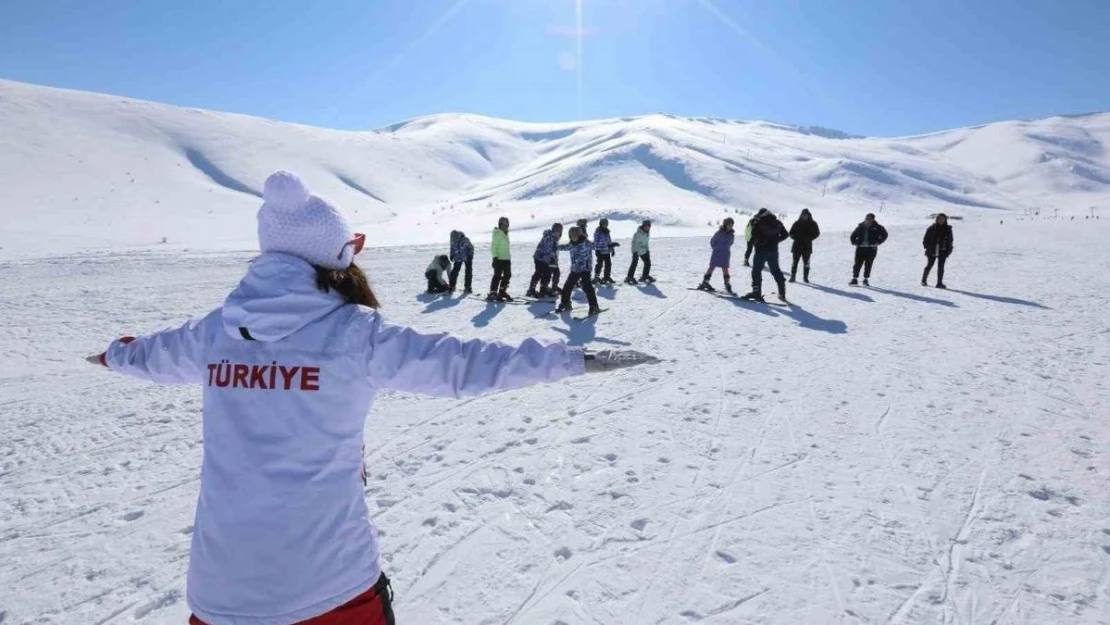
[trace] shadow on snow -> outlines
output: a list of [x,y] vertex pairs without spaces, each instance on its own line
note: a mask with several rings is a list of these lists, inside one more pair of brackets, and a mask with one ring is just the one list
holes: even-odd
[[888,289],[876,287],[868,287],[871,291],[924,303],[934,304],[949,307],[958,307],[958,305],[950,301]]
[[803,282],[801,283],[794,283],[800,286],[804,286],[819,291],[860,301],[873,303],[874,299],[863,293],[859,293],[841,290],[832,287]]
[[949,292],[956,293],[967,296],[1001,303],[1019,305],[1037,308],[1047,310],[1052,310],[1052,309],[1037,302],[1015,298],[977,293],[954,289],[948,289]]

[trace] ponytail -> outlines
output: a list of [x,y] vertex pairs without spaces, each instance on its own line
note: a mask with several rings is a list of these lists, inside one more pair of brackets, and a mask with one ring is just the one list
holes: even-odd
[[375,309],[380,308],[380,304],[369,283],[364,273],[356,264],[352,263],[347,269],[337,270],[315,267],[316,273],[316,285],[323,292],[334,290],[340,294],[347,303],[360,305]]

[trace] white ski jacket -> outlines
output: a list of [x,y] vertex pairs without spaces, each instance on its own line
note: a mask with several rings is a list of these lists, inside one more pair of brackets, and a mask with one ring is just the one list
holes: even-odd
[[203,461],[188,577],[187,605],[210,625],[283,625],[311,618],[344,604],[371,587],[381,575],[377,532],[368,518],[360,476],[365,419],[378,390],[393,389],[439,396],[459,397],[553,381],[584,372],[584,352],[561,343],[527,340],[518,346],[430,334],[388,324],[372,309],[345,303],[338,294],[318,291],[313,267],[296,257],[269,253],[258,258],[222,307],[179,328],[112,343],[102,359],[113,370],[161,383],[199,384],[203,386]]

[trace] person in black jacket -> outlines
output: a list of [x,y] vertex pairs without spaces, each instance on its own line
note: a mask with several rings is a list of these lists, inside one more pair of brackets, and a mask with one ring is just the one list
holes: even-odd
[[941,213],[936,216],[934,223],[927,228],[923,240],[925,254],[928,260],[922,276],[922,286],[928,286],[928,277],[934,265],[937,264],[937,279],[936,288],[945,289],[944,278],[946,260],[953,250],[953,233],[952,228],[948,223],[947,214]]
[[793,261],[791,271],[790,282],[795,283],[799,260],[803,260],[803,280],[809,284],[810,260],[813,248],[813,243],[820,235],[819,225],[814,221],[808,208],[802,210],[801,214],[791,227],[789,233],[790,238],[793,239],[792,250]]
[[864,270],[863,286],[869,286],[869,279],[874,262],[877,256],[877,248],[888,239],[887,230],[877,222],[873,213],[868,213],[863,222],[858,225],[851,235],[850,240],[852,244],[856,246],[855,260],[853,270],[853,277],[849,285],[857,285],[861,266]]
[[778,245],[789,237],[789,233],[783,224],[773,213],[766,211],[756,215],[750,222],[751,232],[751,241],[754,251],[754,258],[752,264],[752,291],[742,297],[742,299],[763,301],[762,290],[762,272],[765,265],[769,267],[770,271],[778,286],[778,295],[780,300],[786,301],[786,282],[779,264]]

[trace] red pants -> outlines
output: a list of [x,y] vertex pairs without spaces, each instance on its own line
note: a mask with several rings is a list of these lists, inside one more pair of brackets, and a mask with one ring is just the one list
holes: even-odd
[[[396,625],[391,605],[392,593],[388,578],[383,574],[375,585],[349,602],[326,613],[298,623],[297,625]],[[208,625],[192,614],[188,625]]]

